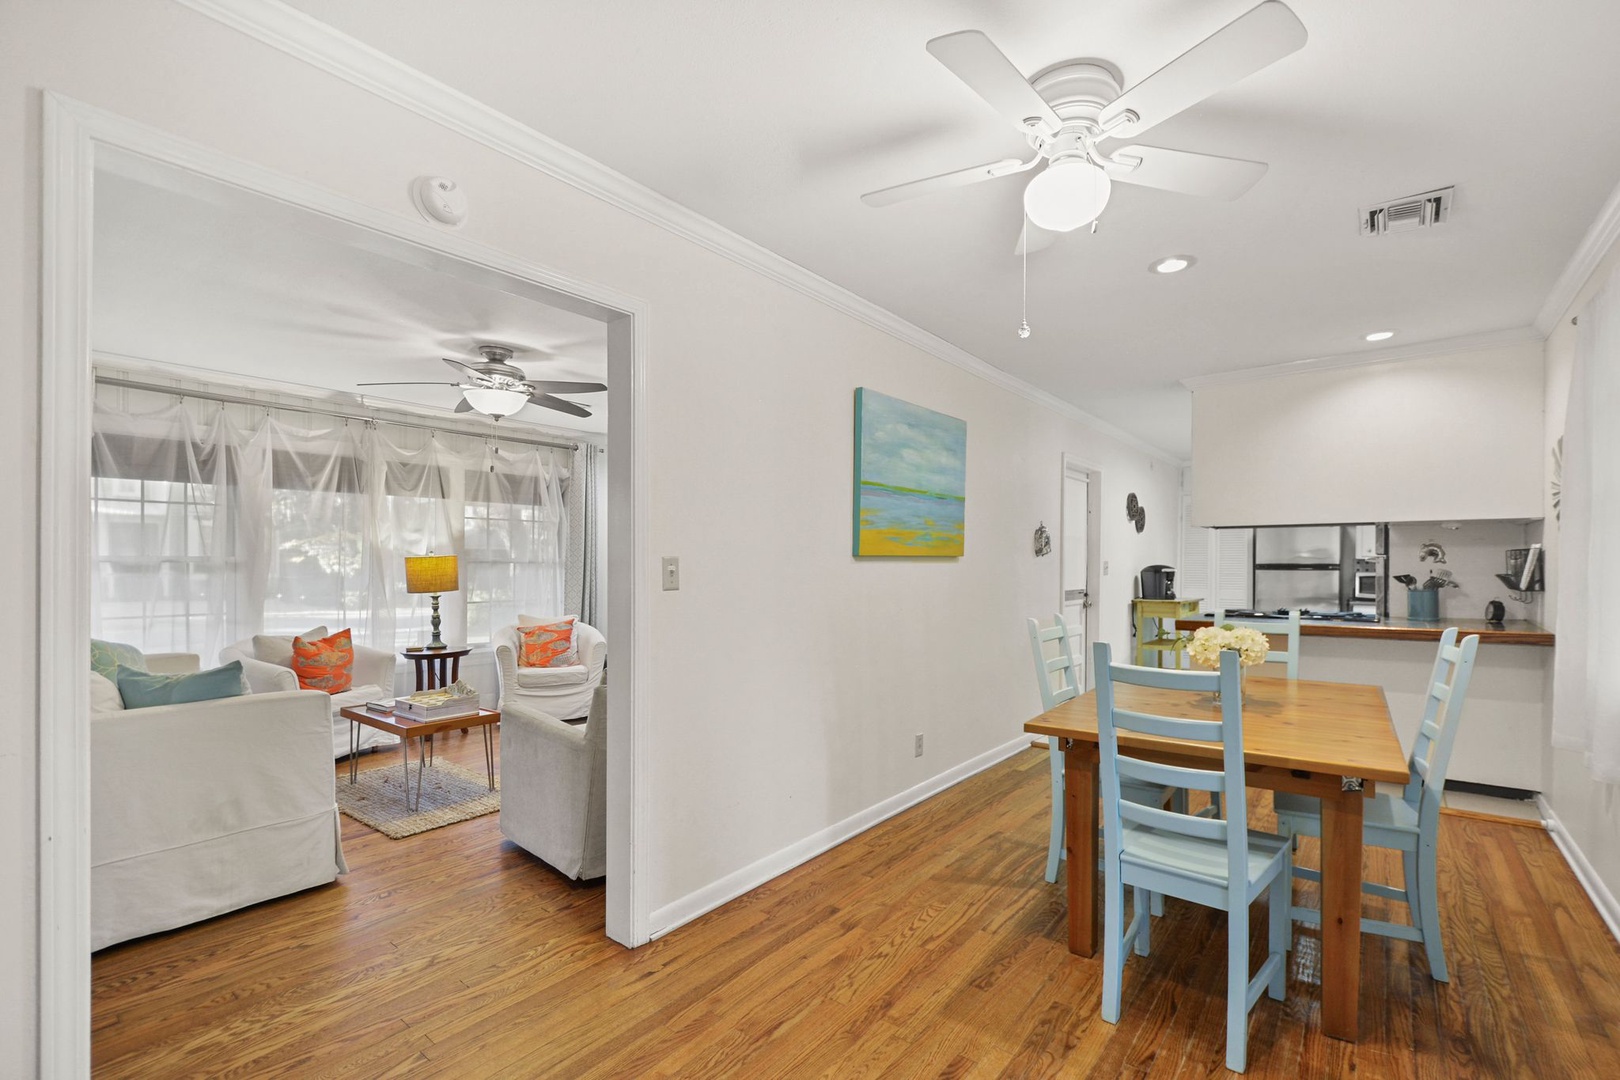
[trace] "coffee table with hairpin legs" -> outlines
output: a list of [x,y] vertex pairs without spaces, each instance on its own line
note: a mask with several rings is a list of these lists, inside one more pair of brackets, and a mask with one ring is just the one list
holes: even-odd
[[[480,708],[476,714],[428,721],[421,721],[389,713],[376,713],[361,707],[343,707],[339,713],[350,722],[349,783],[356,783],[358,778],[359,734],[361,725],[393,734],[400,738],[405,784],[406,810],[415,813],[420,807],[422,770],[428,767],[427,750],[433,735],[458,728],[481,727],[484,740],[489,789],[495,790],[495,762],[493,728],[501,719],[500,711]],[[412,740],[417,741],[419,767],[414,801],[412,797],[409,773],[409,747]]]

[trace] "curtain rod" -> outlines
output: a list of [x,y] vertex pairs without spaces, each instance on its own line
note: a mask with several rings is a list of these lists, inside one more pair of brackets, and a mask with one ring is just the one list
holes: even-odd
[[[182,398],[189,397],[277,410],[308,413],[341,419],[372,423],[386,423],[396,426],[433,431],[442,430],[429,423],[344,413],[336,410],[316,406],[279,404],[242,395],[235,395],[207,390],[195,390],[97,374],[93,378],[97,384],[166,394]],[[465,435],[471,438],[492,438],[511,443],[577,451],[581,444],[507,435],[470,432],[454,428],[444,428],[448,432]]]

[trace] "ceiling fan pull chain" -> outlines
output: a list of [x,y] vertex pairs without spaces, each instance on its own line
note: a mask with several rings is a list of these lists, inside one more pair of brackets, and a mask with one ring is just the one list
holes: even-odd
[[1030,335],[1030,328],[1027,322],[1027,263],[1028,241],[1028,219],[1026,215],[1023,223],[1020,246],[1022,263],[1021,322],[1018,332],[1020,339],[1027,339]]

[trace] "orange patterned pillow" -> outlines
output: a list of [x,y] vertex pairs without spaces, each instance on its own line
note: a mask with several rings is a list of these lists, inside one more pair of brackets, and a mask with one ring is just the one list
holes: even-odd
[[517,628],[519,640],[519,665],[525,667],[561,667],[579,664],[578,654],[574,639],[575,617],[570,616],[562,620],[528,627],[521,626]]
[[292,645],[292,668],[296,674],[301,688],[321,690],[333,695],[351,688],[354,656],[350,630],[345,629],[328,637],[307,641],[302,637],[294,637]]

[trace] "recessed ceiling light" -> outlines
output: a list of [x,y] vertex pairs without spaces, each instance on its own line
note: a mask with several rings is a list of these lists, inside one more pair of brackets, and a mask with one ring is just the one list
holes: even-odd
[[1369,342],[1377,342],[1387,340],[1393,337],[1396,332],[1389,330],[1382,330],[1369,333],[1365,335],[1365,340]]
[[1173,274],[1187,269],[1196,264],[1196,257],[1189,255],[1173,255],[1153,262],[1149,267],[1150,271],[1160,274]]

